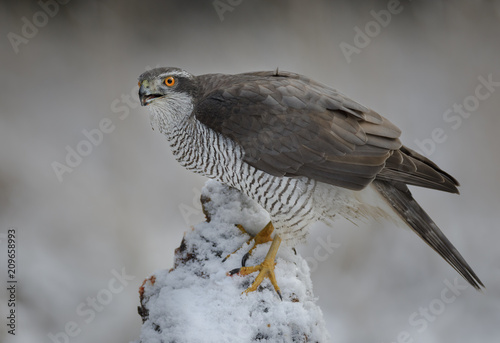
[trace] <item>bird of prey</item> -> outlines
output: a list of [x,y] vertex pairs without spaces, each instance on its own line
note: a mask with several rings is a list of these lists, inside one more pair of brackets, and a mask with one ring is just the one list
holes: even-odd
[[264,278],[268,277],[281,297],[274,275],[274,258],[282,240],[293,245],[305,237],[311,224],[319,220],[329,222],[338,214],[354,222],[373,219],[387,219],[409,227],[477,290],[485,286],[457,250],[414,199],[406,185],[418,186],[458,194],[458,182],[429,159],[403,145],[399,139],[401,131],[388,120],[372,110],[350,99],[332,88],[296,73],[279,71],[242,73],[233,75],[223,74],[210,74],[195,76],[181,69],[169,67],[149,70],[139,77],[139,96],[142,105],[149,107],[152,125],[168,138],[174,157],[184,167],[237,189],[261,205],[270,214],[271,222],[256,238],[256,243],[270,241],[274,229],[274,237],[268,254],[260,266],[239,268],[231,273],[249,274],[255,271],[260,272],[248,291],[254,291]]

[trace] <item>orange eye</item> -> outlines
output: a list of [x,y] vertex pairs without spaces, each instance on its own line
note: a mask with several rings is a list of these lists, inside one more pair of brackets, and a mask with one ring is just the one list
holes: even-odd
[[167,77],[164,81],[165,85],[169,86],[170,87],[174,85],[175,84],[175,80],[174,77],[170,76],[171,77]]
[[139,80],[138,84],[139,88],[141,86],[141,82]]

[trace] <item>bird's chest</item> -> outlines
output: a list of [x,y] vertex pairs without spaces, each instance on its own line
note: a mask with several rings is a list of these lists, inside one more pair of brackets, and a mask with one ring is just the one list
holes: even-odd
[[235,176],[239,171],[243,154],[240,147],[230,140],[211,130],[201,125],[190,127],[180,127],[173,130],[167,135],[174,156],[179,163],[185,168],[194,172],[230,185],[235,187]]

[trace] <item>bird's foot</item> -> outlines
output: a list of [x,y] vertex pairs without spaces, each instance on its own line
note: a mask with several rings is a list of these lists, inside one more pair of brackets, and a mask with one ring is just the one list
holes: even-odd
[[[275,235],[270,248],[264,260],[261,264],[254,266],[237,268],[232,270],[227,274],[231,276],[236,274],[241,275],[248,275],[254,272],[258,271],[259,273],[254,281],[250,287],[242,293],[247,293],[255,291],[265,278],[269,278],[270,281],[282,301],[282,297],[280,289],[277,283],[274,270],[275,266],[275,258],[278,251],[281,240],[280,235]],[[270,222],[261,232],[267,229],[270,224],[272,228],[272,225]]]
[[[271,235],[274,230],[274,228],[271,222],[269,222],[257,235],[253,237],[249,240],[243,245],[239,248],[224,258],[223,261],[224,262],[232,255],[238,251],[243,248],[243,246],[251,244],[252,241],[254,241],[253,247],[243,256],[242,261],[242,266],[245,266],[246,261],[256,247],[257,245],[272,241]],[[242,225],[238,224],[236,226],[245,234],[249,234]]]

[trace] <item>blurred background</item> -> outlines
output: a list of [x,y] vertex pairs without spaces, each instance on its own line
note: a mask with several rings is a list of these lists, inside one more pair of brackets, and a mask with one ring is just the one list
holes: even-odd
[[[500,125],[500,1],[263,1],[218,0],[214,1],[60,1],[25,2],[3,1],[0,6],[1,39],[0,132],[0,293],[0,342],[71,342],[129,342],[139,337],[141,323],[137,311],[139,286],[153,271],[172,268],[174,251],[186,230],[202,219],[197,198],[205,179],[184,170],[172,157],[166,139],[151,129],[147,110],[137,105],[137,76],[155,66],[177,66],[196,74],[219,72],[228,73],[280,69],[301,73],[331,86],[385,116],[403,130],[403,143],[424,153],[461,181],[461,196],[413,188],[414,195],[469,262],[487,287],[482,295],[466,285],[456,272],[409,230],[378,224],[359,227],[340,219],[333,229],[320,224],[314,226],[307,244],[299,248],[311,265],[314,289],[334,342],[500,342],[500,232],[498,228],[500,183],[499,135]],[[15,228],[17,237],[17,336],[7,334],[7,230]],[[482,80],[490,85],[476,92]]]

